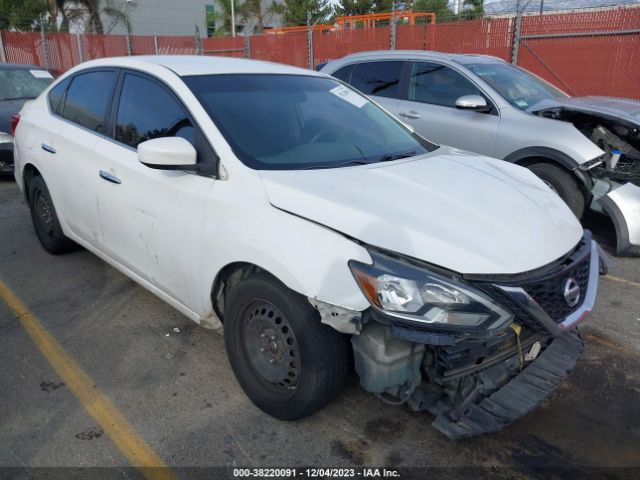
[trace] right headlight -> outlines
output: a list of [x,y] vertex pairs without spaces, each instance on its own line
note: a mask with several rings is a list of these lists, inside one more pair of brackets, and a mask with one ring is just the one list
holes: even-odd
[[513,315],[484,293],[455,276],[436,272],[403,259],[386,255],[376,251],[369,251],[375,263],[369,265],[351,260],[349,265],[357,282],[374,309],[382,313],[394,323],[403,323],[424,329],[466,332],[485,330],[498,330],[508,325],[513,319]]

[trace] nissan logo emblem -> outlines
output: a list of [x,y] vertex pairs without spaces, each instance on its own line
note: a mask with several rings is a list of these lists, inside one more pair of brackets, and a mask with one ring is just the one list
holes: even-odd
[[581,295],[580,288],[575,279],[572,277],[566,280],[564,284],[564,290],[563,292],[564,298],[568,306],[574,307],[578,304]]

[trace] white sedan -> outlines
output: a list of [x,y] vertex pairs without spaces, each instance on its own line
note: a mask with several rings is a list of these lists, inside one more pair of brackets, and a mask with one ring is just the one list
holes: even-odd
[[203,326],[223,330],[229,359],[242,388],[257,406],[277,418],[294,419],[311,414],[336,397],[348,373],[351,354],[363,388],[388,400],[435,414],[434,426],[453,438],[498,430],[543,402],[575,365],[583,346],[575,325],[592,309],[598,280],[599,248],[556,194],[528,170],[508,163],[430,143],[361,94],[328,75],[276,64],[224,58],[158,56],[104,59],[81,64],[57,80],[46,92],[23,108],[16,130],[15,175],[30,207],[36,233],[45,250],[58,255],[82,245]]

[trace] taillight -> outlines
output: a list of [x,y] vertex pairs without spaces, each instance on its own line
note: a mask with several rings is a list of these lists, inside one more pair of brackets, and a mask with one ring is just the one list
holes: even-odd
[[10,132],[12,136],[15,136],[15,132],[17,127],[20,120],[20,114],[18,113],[14,113],[11,118],[11,125]]

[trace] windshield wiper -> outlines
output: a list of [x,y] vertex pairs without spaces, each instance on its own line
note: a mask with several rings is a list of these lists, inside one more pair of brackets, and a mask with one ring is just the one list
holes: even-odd
[[7,101],[24,100],[30,100],[35,98],[37,97],[15,97],[11,98],[1,98],[0,101]]
[[406,158],[412,157],[416,155],[416,151],[408,151],[410,152],[405,152],[396,154],[392,154],[384,156],[378,161],[382,162],[391,161]]
[[348,166],[363,165],[373,163],[369,162],[360,160],[351,160],[346,162],[334,164],[315,165],[307,166],[300,168],[300,170],[323,169],[327,169],[344,167]]

